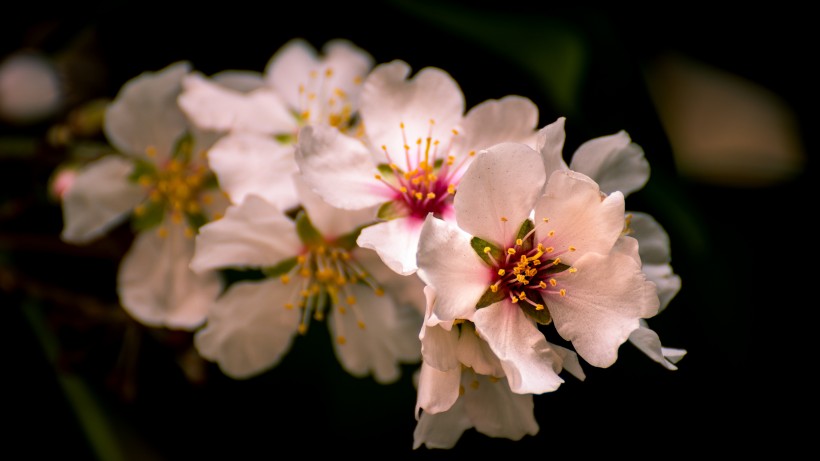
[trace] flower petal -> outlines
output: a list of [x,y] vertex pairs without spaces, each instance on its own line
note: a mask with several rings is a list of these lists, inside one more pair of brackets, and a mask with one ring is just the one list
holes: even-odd
[[488,375],[501,378],[505,376],[504,370],[500,361],[486,341],[481,339],[476,333],[475,326],[470,322],[465,322],[461,324],[457,347],[458,361],[471,368],[477,373],[483,375]]
[[208,223],[201,227],[196,238],[196,250],[190,265],[192,270],[199,272],[215,269],[231,267],[236,268],[260,268],[274,265],[286,259],[297,255],[302,245],[297,235],[294,222],[272,205],[260,197],[249,195],[243,203],[229,207],[222,219]]
[[332,312],[333,321],[329,323],[335,351],[343,367],[352,375],[362,377],[372,373],[375,380],[383,384],[395,382],[401,374],[400,362],[416,362],[420,357],[420,346],[418,335],[421,320],[412,321],[410,317],[398,315],[396,305],[389,296],[377,296],[371,288],[356,284],[350,287],[351,292],[356,299],[356,304],[342,314],[337,309]]
[[210,305],[222,290],[222,283],[218,273],[212,272],[194,273],[188,267],[194,251],[194,241],[184,235],[182,226],[173,226],[169,228],[167,237],[160,237],[157,232],[149,231],[140,233],[123,259],[118,275],[117,283],[120,300],[126,311],[143,324],[154,327],[166,327],[174,329],[194,330],[203,324]]
[[632,142],[628,134],[623,130],[615,134],[596,138],[583,143],[573,154],[570,164],[571,169],[587,175],[599,183],[601,190],[608,194],[620,190],[624,195],[628,195],[644,186],[648,180],[650,172],[649,164],[645,157],[643,149],[637,144]]
[[300,109],[300,86],[306,84],[312,70],[318,72],[320,62],[314,47],[304,40],[296,38],[289,41],[276,51],[266,66],[265,73],[265,78],[268,84],[280,94],[291,109]]
[[77,244],[86,243],[99,237],[128,218],[133,208],[146,198],[146,191],[140,186],[127,179],[134,167],[133,162],[117,155],[108,155],[90,163],[78,171],[71,188],[64,195],[62,205],[64,227],[60,236],[64,241]]
[[536,150],[541,153],[547,179],[556,171],[569,169],[563,158],[563,149],[566,137],[565,128],[565,117],[560,117],[554,122],[546,126],[540,130],[537,135]]
[[363,228],[356,242],[360,247],[375,250],[384,263],[395,272],[402,275],[409,275],[415,273],[417,269],[416,255],[422,226],[423,223],[412,217],[393,219]]
[[585,380],[585,374],[582,368],[577,354],[573,351],[563,347],[550,343],[549,344],[561,358],[563,369],[581,381]]
[[245,70],[232,70],[224,70],[216,73],[211,76],[212,80],[222,86],[242,93],[249,93],[265,86],[264,76],[260,72]]
[[660,302],[659,312],[662,312],[681,289],[682,283],[680,276],[674,273],[669,264],[643,264],[642,268],[648,280],[652,282],[656,285]]
[[506,300],[478,310],[474,315],[473,320],[480,336],[485,339],[500,361],[512,391],[519,394],[539,394],[556,390],[564,381],[558,375],[561,369],[560,357],[549,345],[537,326],[517,305]]
[[379,172],[373,163],[370,151],[357,139],[346,136],[334,128],[325,126],[307,126],[300,130],[296,152],[296,161],[307,184],[326,201],[336,207],[346,209],[359,209],[374,206],[389,200],[388,189],[382,186],[374,176]]
[[518,96],[507,96],[499,100],[487,100],[470,109],[462,122],[460,131],[464,136],[456,136],[453,151],[460,153],[477,152],[503,142],[517,142],[530,145],[535,141],[536,131],[539,116],[537,106],[529,99]]
[[[570,264],[587,252],[609,253],[624,228],[624,199],[622,193],[616,192],[603,198],[597,184],[584,175],[568,170],[561,170],[553,173],[548,182],[544,196],[538,199],[535,208],[535,222],[540,225],[536,229],[536,240],[543,243],[545,247],[552,247],[560,251],[565,251],[571,247],[577,249],[563,254],[561,258],[565,263]],[[550,222],[542,224],[543,218],[548,218]],[[553,230],[555,235],[548,236]]]
[[207,324],[195,334],[194,343],[201,356],[208,360],[216,362],[225,374],[236,379],[244,379],[261,373],[277,365],[290,348],[295,337],[300,319],[300,309],[288,309],[283,306],[284,301],[294,299],[297,295],[298,286],[294,284],[284,285],[277,280],[253,281],[245,281],[234,283],[214,304],[209,313]]
[[458,186],[454,201],[455,214],[459,226],[468,233],[503,247],[513,242],[523,221],[529,218],[535,200],[541,193],[545,179],[541,159],[533,149],[523,144],[515,143],[502,143],[479,153],[467,170]]
[[429,215],[422,228],[418,249],[419,276],[427,284],[432,286],[436,291],[436,301],[433,313],[442,321],[451,321],[457,319],[469,319],[475,311],[476,303],[491,284],[491,272],[470,245],[470,236],[453,225]]
[[421,340],[421,351],[425,364],[440,371],[448,371],[456,369],[461,370],[461,363],[458,359],[457,354],[457,348],[459,344],[459,333],[458,329],[447,330],[439,326],[424,326],[424,334]]
[[177,140],[187,127],[187,122],[183,113],[177,105],[177,99],[182,89],[182,79],[190,70],[190,64],[186,62],[177,62],[158,72],[145,72],[127,82],[120,90],[118,94],[106,111],[104,122],[104,131],[111,144],[122,153],[146,159],[146,150],[149,146],[156,149],[157,156],[152,160],[160,162],[169,157]]
[[335,39],[326,43],[323,49],[325,66],[333,72],[327,83],[330,88],[341,90],[347,96],[347,100],[354,108],[358,108],[358,101],[361,91],[363,81],[375,63],[371,55],[351,42],[343,39]]
[[610,254],[587,253],[574,263],[577,272],[568,274],[559,281],[566,289],[566,296],[550,296],[545,298],[556,329],[561,336],[572,343],[577,353],[593,366],[608,367],[614,363],[620,346],[639,325],[639,319],[652,317],[658,311],[659,301],[654,283],[648,281],[634,255],[627,253],[627,248],[637,254],[637,246],[616,245]]
[[449,449],[454,447],[465,430],[472,428],[473,426],[466,412],[464,399],[458,399],[448,411],[434,414],[430,413],[423,413],[420,418],[414,430],[414,437],[413,448],[417,449],[424,444],[428,449]]
[[292,175],[299,170],[293,158],[293,146],[281,144],[267,136],[249,133],[235,133],[222,138],[208,151],[208,158],[212,169],[218,177],[220,187],[230,196],[232,203],[241,203],[248,194],[259,195],[282,210],[287,210],[298,205],[299,201],[292,180]]
[[630,236],[638,240],[639,244],[640,258],[644,263],[657,264],[665,264],[670,262],[671,258],[670,242],[668,234],[660,224],[650,214],[639,212],[629,212],[629,222]]
[[461,381],[462,370],[460,366],[443,371],[424,362],[422,362],[420,369],[416,407],[415,413],[418,420],[421,409],[428,414],[434,414],[449,411],[459,396],[459,388]]
[[[669,370],[678,370],[674,363],[665,357],[659,336],[653,330],[649,329],[645,322],[641,322],[641,326],[631,333],[629,337],[629,341],[650,358],[663,366]],[[676,357],[675,363],[682,358],[682,354],[680,357]]]
[[[535,419],[533,396],[528,394],[523,395],[513,392],[505,380],[492,380],[487,376],[476,375],[473,382],[463,384],[466,390],[464,397],[466,410],[476,430],[481,433],[491,437],[501,437],[516,441],[527,435],[534,435],[538,433],[539,427]],[[463,383],[469,374],[464,373]]]
[[376,222],[377,207],[373,207],[356,210],[345,210],[331,206],[309,187],[302,176],[296,173],[292,179],[302,206],[314,227],[328,240],[345,235],[366,224]]
[[293,133],[297,128],[296,120],[276,93],[264,87],[247,93],[231,89],[195,72],[183,80],[183,91],[179,97],[179,106],[197,126],[203,129],[222,131],[247,131],[255,133],[268,134]]
[[410,68],[408,64],[402,61],[397,60],[375,67],[365,81],[362,91],[360,111],[367,135],[372,145],[380,149],[385,146],[389,154],[394,157],[401,168],[405,161],[398,162],[404,157],[406,143],[415,144],[416,140],[431,137],[431,141],[448,141],[464,116],[465,102],[461,89],[452,77],[442,69],[427,67],[418,72],[412,79],[408,79]]

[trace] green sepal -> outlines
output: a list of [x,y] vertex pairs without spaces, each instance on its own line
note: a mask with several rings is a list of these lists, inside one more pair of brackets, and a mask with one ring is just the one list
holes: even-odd
[[208,173],[203,180],[201,187],[202,190],[219,189],[218,178],[212,173]]
[[273,266],[263,268],[262,273],[267,277],[271,278],[280,276],[288,273],[296,266],[297,262],[297,257],[295,256],[280,262]]
[[[551,316],[547,307],[541,310],[538,310],[533,306],[525,302],[519,301],[518,305],[522,308],[523,312],[539,324],[546,325],[550,324],[552,321]],[[528,296],[533,293],[529,292]]]
[[273,136],[276,141],[281,144],[286,145],[294,144],[296,142],[296,138],[293,134],[287,133],[281,133]]
[[530,236],[526,238],[523,238],[534,229],[534,224],[529,218],[522,223],[515,240],[522,239],[522,244],[521,248],[522,252],[526,254],[528,252],[534,247],[534,233],[530,234]]
[[198,231],[200,227],[208,223],[208,218],[202,213],[196,213],[192,214],[186,214],[187,221],[190,227],[196,231]]
[[130,182],[134,183],[138,183],[140,178],[144,176],[154,177],[157,175],[157,171],[156,166],[152,163],[148,161],[140,159],[136,159],[134,162],[134,168],[127,178]]
[[470,242],[472,247],[481,259],[490,266],[496,266],[493,261],[484,251],[485,247],[490,247],[490,253],[495,260],[496,261],[500,261],[503,253],[498,247],[484,240],[477,237],[473,237]]
[[478,309],[494,304],[504,299],[506,296],[503,290],[498,290],[494,293],[491,288],[488,288],[477,302],[476,307]]
[[144,206],[144,211],[140,215],[132,214],[131,227],[136,232],[142,232],[158,226],[163,222],[165,215],[165,206],[163,202],[158,202],[148,201]]
[[308,247],[323,245],[325,243],[324,239],[320,232],[314,227],[307,215],[304,211],[300,211],[296,217],[296,230],[300,240]]
[[369,226],[370,224],[366,225],[360,226],[348,233],[338,237],[333,241],[333,246],[343,249],[343,250],[350,251],[358,246],[357,241],[362,229]]
[[[570,268],[571,266],[562,263],[558,263],[547,268],[539,269],[539,274],[544,275],[550,275],[562,272]],[[548,260],[544,262],[547,264],[553,260]]]
[[437,158],[434,162],[434,168],[435,170],[439,170],[443,164],[444,160],[444,158]]
[[190,161],[193,150],[194,142],[192,134],[187,131],[179,137],[176,142],[173,150],[172,159],[180,160],[186,163]]
[[[393,169],[387,164],[383,163],[377,165],[377,168],[380,173],[384,176],[393,176],[395,173]],[[401,173],[400,170],[399,173]]]
[[386,202],[380,206],[377,212],[377,218],[384,220],[389,220],[405,216],[407,212],[406,208],[401,203],[394,200]]

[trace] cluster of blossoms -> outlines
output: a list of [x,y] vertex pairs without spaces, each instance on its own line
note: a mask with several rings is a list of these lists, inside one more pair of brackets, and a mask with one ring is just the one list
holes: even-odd
[[[686,351],[664,347],[645,321],[664,309],[681,287],[671,267],[667,233],[650,215],[625,211],[625,196],[644,186],[650,173],[643,151],[624,131],[582,143],[567,164],[564,160],[564,117],[540,128],[538,108],[520,95],[488,100],[467,110],[461,88],[445,70],[426,67],[411,77],[411,68],[400,60],[376,65],[371,55],[345,40],[329,41],[321,53],[297,38],[274,54],[263,73],[226,71],[207,77],[182,62],[128,81],[107,110],[104,128],[115,152],[82,167],[63,196],[64,240],[79,244],[90,242],[130,218],[136,237],[119,270],[118,291],[122,305],[134,318],[149,326],[193,330],[195,350],[236,379],[250,378],[276,366],[298,337],[319,322],[327,322],[339,362],[350,374],[388,383],[398,380],[402,363],[419,363],[414,447],[452,448],[466,429],[515,440],[539,430],[533,414],[533,395],[555,391],[563,382],[562,371],[584,380],[582,360],[595,367],[608,367],[616,361],[619,347],[627,341],[670,370]],[[227,284],[223,275],[225,270],[253,271],[254,276]],[[547,342],[546,328],[554,328],[564,345]]]

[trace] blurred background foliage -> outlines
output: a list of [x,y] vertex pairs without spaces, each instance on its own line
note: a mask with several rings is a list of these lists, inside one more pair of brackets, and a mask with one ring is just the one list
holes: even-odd
[[[285,10],[237,2],[216,6],[124,1],[73,2],[46,9],[34,4],[19,4],[20,12],[4,15],[0,35],[0,302],[5,325],[4,411],[11,428],[3,439],[32,458],[61,455],[103,460],[276,457],[284,453],[427,459],[466,455],[588,453],[594,445],[615,455],[695,453],[706,443],[722,451],[773,443],[782,451],[797,447],[783,442],[790,429],[780,411],[803,411],[790,398],[801,395],[808,381],[792,374],[805,320],[810,273],[798,268],[810,253],[810,154],[816,147],[808,120],[816,105],[807,14],[745,8],[722,12],[706,6],[588,7],[520,2],[391,1],[325,5],[290,3]],[[58,168],[97,157],[108,150],[98,124],[106,103],[130,77],[185,59],[206,75],[229,69],[262,70],[274,51],[291,38],[302,36],[318,48],[332,38],[347,38],[371,53],[379,63],[402,58],[416,71],[431,65],[449,71],[464,90],[468,106],[513,93],[531,98],[540,108],[540,127],[566,115],[566,156],[585,140],[625,130],[644,149],[653,171],[647,187],[627,198],[627,209],[651,213],[671,235],[673,269],[682,277],[684,287],[665,312],[649,321],[665,345],[688,350],[677,371],[667,371],[627,344],[621,348],[619,361],[609,369],[586,367],[587,381],[570,378],[557,392],[534,397],[540,433],[516,442],[467,431],[452,451],[412,450],[415,366],[407,366],[402,380],[388,387],[346,375],[334,358],[327,333],[321,327],[298,339],[280,366],[256,378],[235,382],[195,355],[189,333],[147,328],[130,319],[116,302],[116,269],[133,236],[126,225],[86,247],[60,243],[61,211],[49,188]],[[35,102],[18,103],[22,85],[34,87]],[[34,69],[42,79],[16,77],[8,69]]]

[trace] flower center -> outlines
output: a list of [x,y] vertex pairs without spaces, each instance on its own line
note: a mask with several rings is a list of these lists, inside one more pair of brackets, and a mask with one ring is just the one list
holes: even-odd
[[380,174],[376,174],[375,178],[388,187],[392,198],[380,212],[381,217],[410,216],[424,220],[429,212],[440,218],[452,208],[452,202],[461,173],[469,159],[476,155],[473,150],[456,165],[456,157],[450,153],[454,139],[459,133],[454,128],[446,146],[433,136],[435,121],[431,119],[426,137],[417,137],[414,148],[409,144],[404,122],[400,124],[403,139],[404,161],[404,168],[400,167],[385,145],[381,147],[387,162],[379,165]]
[[[562,286],[561,279],[567,274],[576,273],[577,269],[561,262],[561,255],[577,250],[572,244],[565,248],[554,247],[555,231],[550,229],[538,242],[535,238],[536,226],[528,219],[521,226],[513,244],[503,248],[499,248],[477,238],[473,238],[473,247],[492,270],[492,282],[478,303],[477,308],[485,307],[503,299],[509,299],[512,303],[517,304],[528,314],[541,323],[549,323],[550,318],[544,302],[551,296],[567,296],[567,290]],[[549,220],[545,217],[539,226],[548,224]],[[502,221],[506,222],[506,218],[501,217]]]
[[[329,67],[322,70],[314,70],[309,73],[307,82],[298,86],[299,100],[298,117],[301,125],[311,125],[319,123],[326,123],[343,131],[350,129],[354,124],[353,104],[348,94],[341,88],[333,85],[334,70]],[[356,76],[353,80],[354,85],[360,85],[363,80],[361,76]]]

